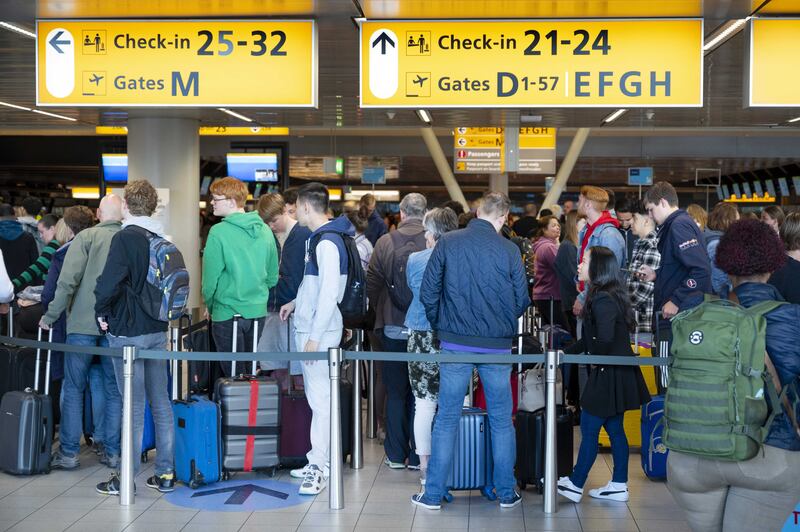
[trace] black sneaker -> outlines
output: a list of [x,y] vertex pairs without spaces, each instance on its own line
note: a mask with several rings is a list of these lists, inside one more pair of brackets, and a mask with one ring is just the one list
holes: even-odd
[[146,483],[147,487],[157,490],[162,493],[168,493],[174,491],[175,487],[175,475],[172,473],[161,475],[155,475],[147,479]]
[[520,494],[515,491],[513,497],[509,499],[504,499],[500,501],[500,507],[505,509],[517,507],[522,501]]
[[[101,494],[119,496],[121,483],[119,477],[117,473],[112,473],[108,481],[100,483],[96,485],[96,491]],[[136,488],[134,484],[134,493],[136,493]]]

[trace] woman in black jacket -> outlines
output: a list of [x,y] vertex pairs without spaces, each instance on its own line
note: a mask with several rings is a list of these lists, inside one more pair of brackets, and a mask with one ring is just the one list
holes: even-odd
[[[609,433],[614,464],[612,480],[604,487],[588,491],[591,497],[624,502],[628,500],[627,476],[629,449],[623,426],[623,418],[625,411],[639,408],[650,399],[641,371],[637,366],[592,366],[581,400],[581,445],[572,476],[559,478],[558,489],[560,494],[575,502],[581,501],[585,482],[597,456],[599,432],[602,426]],[[620,270],[614,254],[610,249],[598,245],[586,254],[578,270],[579,280],[591,283],[583,311],[583,338],[568,350],[574,353],[584,352],[596,355],[623,355],[634,356],[629,338],[636,325],[627,292],[621,282]]]

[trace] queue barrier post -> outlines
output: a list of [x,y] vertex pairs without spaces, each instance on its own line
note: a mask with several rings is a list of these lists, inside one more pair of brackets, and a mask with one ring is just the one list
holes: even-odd
[[137,350],[135,346],[123,346],[123,388],[121,444],[121,456],[120,495],[119,500],[121,506],[132,506],[135,502],[133,432],[133,389],[134,363]]
[[549,348],[546,352],[545,369],[546,367],[545,440],[544,482],[543,489],[543,513],[548,514],[554,514],[558,512],[557,476],[557,446],[556,423],[556,387],[558,366],[561,352]]
[[[363,457],[361,391],[362,386],[361,379],[361,361],[355,360],[353,375],[352,408],[352,417],[353,421],[352,436],[352,445],[350,467],[357,470],[363,468]],[[363,351],[363,339],[364,331],[361,329],[355,329],[353,333],[355,337],[354,347],[354,351],[359,352]]]
[[342,453],[341,410],[340,385],[342,354],[342,349],[337,347],[328,349],[329,361],[330,393],[330,447],[329,458],[330,462],[329,497],[329,509],[339,510],[344,508]]

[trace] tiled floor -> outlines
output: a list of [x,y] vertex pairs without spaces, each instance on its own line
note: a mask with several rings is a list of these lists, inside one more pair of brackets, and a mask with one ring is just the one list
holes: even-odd
[[[542,512],[542,497],[529,490],[523,494],[524,504],[506,511],[476,493],[458,492],[454,501],[438,512],[419,509],[410,504],[409,497],[418,490],[418,473],[390,470],[382,465],[383,450],[374,440],[365,440],[365,467],[357,471],[345,467],[345,509],[337,511],[328,510],[328,490],[302,504],[280,510],[249,512],[226,512],[198,511],[172,505],[158,493],[145,487],[144,481],[152,472],[152,466],[145,467],[137,479],[136,505],[128,508],[119,507],[118,498],[99,495],[94,490],[95,484],[108,478],[108,470],[88,451],[81,455],[81,469],[71,472],[58,471],[35,477],[16,477],[0,474],[0,531],[56,532],[66,530],[73,532],[234,532],[309,532],[482,531],[606,531],[677,532],[689,530],[664,484],[647,480],[641,472],[638,455],[631,455],[629,472],[631,499],[628,504],[596,501],[587,497],[577,506],[561,498],[557,516],[547,516]],[[591,473],[587,487],[603,485],[610,477],[611,455],[601,454]],[[298,484],[284,472],[276,479]],[[248,478],[239,474],[236,479]]]

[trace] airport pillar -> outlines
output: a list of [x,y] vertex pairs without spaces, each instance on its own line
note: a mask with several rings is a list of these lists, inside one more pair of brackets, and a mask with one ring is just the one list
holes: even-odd
[[188,309],[200,307],[200,289],[201,280],[200,261],[199,192],[199,139],[198,132],[199,122],[196,118],[161,116],[137,116],[132,113],[128,121],[129,180],[147,178],[159,192],[159,207],[158,216],[163,221],[166,236],[176,244],[183,256],[191,279],[191,289]]
[[509,188],[508,173],[503,173],[499,174],[490,174],[489,185],[489,191],[496,192],[502,192],[508,196],[509,192]]
[[560,166],[552,186],[540,208],[544,208],[558,203],[561,195],[565,188],[572,171],[590,133],[591,128],[578,128],[565,157]]

